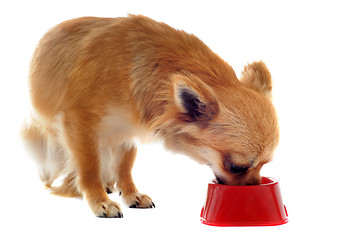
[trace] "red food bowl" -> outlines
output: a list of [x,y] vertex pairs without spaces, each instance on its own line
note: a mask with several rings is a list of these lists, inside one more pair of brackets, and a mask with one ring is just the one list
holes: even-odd
[[224,185],[212,183],[208,183],[208,188],[207,199],[201,213],[201,222],[208,225],[215,226],[272,226],[284,224],[288,222],[288,217],[285,205],[283,204],[278,181],[272,178],[262,177],[262,182],[260,185],[244,186],[238,186]]

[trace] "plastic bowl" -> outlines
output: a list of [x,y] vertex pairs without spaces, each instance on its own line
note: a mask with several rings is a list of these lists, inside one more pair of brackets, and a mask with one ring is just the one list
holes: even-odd
[[208,225],[215,226],[272,226],[284,224],[288,222],[288,217],[286,208],[282,201],[279,184],[276,179],[266,177],[262,177],[262,182],[260,185],[244,186],[238,186],[224,185],[212,183],[208,183],[208,189],[207,198],[201,212],[201,222]]

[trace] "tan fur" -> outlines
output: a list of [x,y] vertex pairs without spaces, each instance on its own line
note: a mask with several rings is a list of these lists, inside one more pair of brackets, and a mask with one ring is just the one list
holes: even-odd
[[[115,183],[127,205],[133,207],[153,207],[152,199],[138,192],[130,174],[137,154],[133,139],[146,141],[158,138],[163,140],[168,149],[186,154],[211,167],[218,179],[227,184],[245,185],[259,183],[261,166],[270,160],[278,141],[278,124],[275,110],[271,102],[271,76],[264,63],[256,62],[246,66],[239,81],[232,68],[196,37],[145,17],[131,15],[126,18],[109,19],[88,17],[69,20],[50,29],[40,41],[31,63],[30,80],[31,99],[35,110],[32,120],[24,127],[23,135],[39,160],[41,176],[46,185],[52,188],[54,193],[67,196],[84,195],[94,213],[101,217],[122,217],[120,206],[109,199],[105,191],[113,191]],[[62,174],[65,178],[60,188],[52,186],[53,181]],[[239,169],[248,171],[238,173]]]

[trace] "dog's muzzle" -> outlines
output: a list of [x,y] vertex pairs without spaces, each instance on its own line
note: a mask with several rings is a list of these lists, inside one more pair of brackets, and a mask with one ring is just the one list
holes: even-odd
[[217,184],[220,184],[225,185],[225,180],[222,178],[216,175],[215,178],[216,176],[216,180]]

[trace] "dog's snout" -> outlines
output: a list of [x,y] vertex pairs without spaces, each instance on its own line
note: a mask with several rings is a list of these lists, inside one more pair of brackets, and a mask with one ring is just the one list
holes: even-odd
[[234,161],[232,156],[230,154],[226,154],[224,157],[223,163],[224,167],[225,170],[233,174],[240,175],[244,174],[253,166],[254,162],[255,161],[247,162],[243,162],[243,164],[237,164],[236,161]]
[[216,180],[218,184],[222,184],[225,185],[225,181],[221,178],[222,177],[216,176]]
[[231,164],[230,168],[230,172],[234,174],[242,174],[246,172],[247,172],[250,167],[251,166],[243,165],[239,165]]

